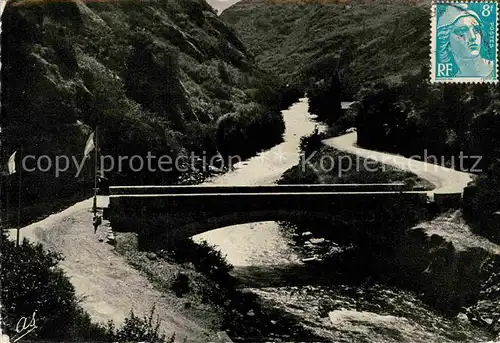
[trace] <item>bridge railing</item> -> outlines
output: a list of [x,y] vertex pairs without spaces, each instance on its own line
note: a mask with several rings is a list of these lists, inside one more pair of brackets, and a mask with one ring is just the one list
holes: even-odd
[[158,186],[114,186],[110,187],[110,195],[115,195],[164,194],[198,194],[209,193],[211,194],[236,193],[298,193],[302,192],[306,193],[329,192],[389,192],[409,190],[407,185],[401,182],[397,183],[356,184],[315,184],[293,185],[275,185],[255,186],[237,185],[239,186],[225,185],[180,185]]

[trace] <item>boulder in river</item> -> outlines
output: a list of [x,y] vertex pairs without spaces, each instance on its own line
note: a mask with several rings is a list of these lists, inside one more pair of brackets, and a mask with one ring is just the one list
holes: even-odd
[[323,244],[325,243],[325,239],[323,238],[311,238],[309,241],[313,244]]
[[380,315],[376,313],[364,311],[344,310],[336,310],[328,313],[330,321],[334,326],[345,329],[349,328],[349,331],[356,332],[368,332],[374,328],[391,331],[395,327],[407,326],[409,321],[405,318],[388,315]]
[[464,322],[468,322],[469,321],[467,315],[465,313],[461,312],[457,315],[456,319],[457,318],[460,321]]
[[300,260],[304,263],[308,263],[321,262],[322,260],[323,259],[316,257],[318,256],[312,256],[314,257],[303,258]]

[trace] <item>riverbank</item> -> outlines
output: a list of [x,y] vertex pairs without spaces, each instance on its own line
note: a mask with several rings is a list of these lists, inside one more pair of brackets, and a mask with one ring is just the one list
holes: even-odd
[[326,184],[367,183],[386,183],[403,182],[406,186],[406,190],[434,190],[434,185],[430,182],[409,171],[402,170],[395,167],[353,154],[344,152],[329,146],[321,145],[318,149],[313,151],[310,155],[303,155],[301,160],[298,164],[287,170],[277,182],[280,184]]
[[[483,328],[472,325],[468,318],[462,315],[450,317],[436,311],[433,306],[419,298],[421,292],[410,284],[394,283],[391,277],[398,278],[396,274],[391,275],[388,263],[384,271],[373,261],[387,261],[389,254],[384,256],[384,247],[394,254],[398,252],[393,246],[395,241],[387,240],[379,251],[366,250],[366,246],[350,246],[336,243],[334,237],[324,237],[325,231],[332,231],[328,223],[311,223],[309,227],[300,226],[302,231],[291,235],[286,223],[265,222],[221,228],[195,237],[198,241],[205,239],[226,254],[229,261],[235,264],[235,269],[231,272],[248,291],[259,295],[268,306],[276,307],[297,318],[303,326],[324,339],[346,341],[415,342],[437,341],[442,342],[484,342],[492,338],[492,334]],[[378,163],[378,172],[352,169],[339,178],[338,169],[349,170],[340,165],[327,172],[322,171],[300,175],[301,166],[296,165],[286,171],[278,183],[288,183],[293,178],[293,183],[352,182],[385,182],[404,181],[409,189],[430,190],[437,186],[441,188],[447,184],[447,174],[439,170],[432,180],[437,183],[432,183],[408,171],[403,172],[393,165]],[[359,162],[360,156],[338,151],[329,147],[321,147],[309,161],[311,169],[318,166],[320,159],[326,155],[335,158],[348,156]],[[406,215],[401,209],[394,211],[395,207],[387,211],[394,216],[405,219]],[[348,250],[357,252],[346,259],[340,254]],[[299,243],[293,239],[304,235],[311,236]],[[374,293],[366,299],[357,295],[358,290],[361,294]],[[410,228],[418,222],[407,222],[405,229]],[[240,178],[245,172],[244,165],[239,171]],[[350,290],[339,296],[339,289]],[[401,303],[393,302],[393,298],[401,299]],[[328,247],[325,251],[324,242],[328,242]],[[373,298],[381,298],[373,304]],[[395,325],[397,329],[386,329]],[[365,158],[361,157],[361,167]],[[429,168],[431,174],[436,169]],[[400,162],[396,156],[393,161]],[[379,278],[380,271],[384,276]],[[425,294],[432,293],[427,289]],[[423,217],[420,222],[427,221]],[[431,283],[432,287],[439,286]]]
[[[390,237],[380,251],[372,250],[371,243],[367,246],[359,245],[354,247],[357,252],[353,268],[359,270],[360,278],[364,274],[369,284],[380,282],[376,286],[392,288],[412,297],[409,303],[418,302],[430,311],[436,322],[421,326],[423,337],[416,336],[403,338],[409,332],[399,320],[394,321],[401,329],[397,341],[424,342],[430,339],[424,335],[437,335],[440,341],[459,341],[482,342],[495,337],[500,331],[500,315],[493,305],[498,303],[499,296],[497,283],[500,267],[500,247],[484,238],[476,235],[463,219],[460,210],[445,213],[435,218],[420,221],[417,225],[403,224],[405,229],[403,234]],[[363,168],[354,173],[346,172],[346,168],[341,164],[326,172],[320,168],[320,161],[326,157],[338,161],[338,157],[350,155],[322,145],[308,161],[309,168],[305,174],[298,164],[284,174],[279,183],[320,183],[330,180],[337,182],[361,182],[375,178],[377,182],[404,181],[397,172],[395,181],[393,167],[384,166],[388,173],[369,173]],[[293,235],[295,240],[306,234],[313,239],[301,239],[294,245],[308,257],[304,259],[315,264],[319,269],[329,269],[325,261],[332,258],[331,251],[340,251],[344,248],[335,243],[336,237],[332,237],[330,224],[308,223]],[[291,302],[294,309],[298,299],[292,300],[294,292],[279,290],[264,291],[254,290],[259,294],[273,300],[282,307]],[[410,177],[407,184],[414,187],[432,189],[434,185],[438,186],[437,193],[458,186],[457,178],[446,179],[433,185],[426,181],[422,183]],[[348,307],[341,305],[341,312],[334,315],[334,321],[330,312],[330,324],[344,315],[359,325],[362,320],[364,310],[355,305],[361,313],[344,312]],[[467,173],[451,172],[439,168],[429,168],[435,180],[454,173],[461,177]],[[301,292],[321,294],[331,292],[331,287],[309,287]],[[314,317],[308,310],[315,299],[309,297],[300,311],[306,315]],[[432,329],[442,325],[451,336],[443,337]],[[389,314],[386,307],[382,306],[371,315],[377,323],[377,313]],[[371,332],[367,341],[392,341],[387,337],[369,338]],[[364,166],[363,158],[357,155],[358,166]],[[396,162],[399,156],[382,156]],[[344,178],[338,175],[338,170],[344,170]],[[366,285],[361,283],[362,293],[366,292]],[[375,161],[381,161],[380,156],[373,154]],[[316,313],[315,320],[320,322],[322,317]],[[333,269],[339,271],[339,263],[335,263]],[[344,338],[340,336],[330,335],[332,339]],[[406,217],[398,207],[399,216]],[[325,309],[319,310],[314,306],[324,317]],[[391,226],[395,224],[384,221],[385,225]],[[368,150],[360,156],[367,156]],[[357,149],[352,144],[347,147]],[[325,249],[325,241],[330,248]],[[358,337],[355,341],[365,341]]]

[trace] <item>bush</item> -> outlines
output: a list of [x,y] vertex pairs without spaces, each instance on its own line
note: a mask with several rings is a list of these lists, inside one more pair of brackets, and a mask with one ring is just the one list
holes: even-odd
[[[123,327],[117,330],[113,338],[114,341],[123,342],[150,342],[159,343],[163,342],[168,343],[173,343],[175,338],[175,333],[167,339],[165,335],[159,330],[160,323],[159,316],[154,320],[154,315],[155,307],[153,307],[150,312],[149,316],[144,316],[142,320],[131,311],[129,317],[126,318]],[[113,331],[113,325],[109,324],[110,331]]]
[[306,163],[303,168],[301,163],[287,170],[282,176],[278,182],[278,184],[316,184],[320,183],[319,177],[312,167]]
[[31,318],[35,312],[36,328],[29,336],[33,339],[69,339],[84,338],[94,340],[102,340],[108,338],[105,329],[96,324],[91,323],[89,316],[83,310],[79,304],[73,286],[57,264],[63,257],[55,252],[46,252],[40,244],[34,245],[25,240],[17,248],[14,242],[8,241],[6,234],[2,233],[1,249],[2,253],[0,257],[2,269],[1,277],[2,291],[2,329],[9,335],[16,334],[16,324],[22,317]]
[[232,270],[233,266],[227,262],[227,261],[220,251],[211,246],[205,241],[198,244],[189,239],[178,242],[178,243],[170,253],[171,257],[178,262],[182,263],[185,262],[192,262],[196,270],[202,273],[212,279],[217,280],[226,275]]
[[171,288],[178,297],[180,297],[184,294],[189,292],[190,291],[189,278],[186,274],[182,273],[178,273],[175,278],[170,288]]
[[301,137],[300,142],[300,148],[306,158],[310,156],[313,152],[318,150],[323,146],[322,141],[322,137],[317,131],[314,132],[308,136]]
[[219,150],[223,156],[233,156],[237,155],[243,158],[251,156],[256,152],[262,149],[266,149],[281,142],[285,127],[283,118],[280,112],[269,108],[258,105],[245,108],[240,108],[234,113],[229,113],[219,118],[217,125],[217,143]]

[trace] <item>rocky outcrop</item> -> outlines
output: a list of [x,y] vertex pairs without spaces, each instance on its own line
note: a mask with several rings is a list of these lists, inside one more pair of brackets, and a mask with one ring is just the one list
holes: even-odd
[[464,307],[473,305],[478,299],[483,289],[483,285],[489,277],[488,265],[490,261],[500,258],[500,247],[481,237],[475,235],[463,220],[460,211],[445,214],[431,221],[420,224],[408,230],[407,234],[399,239],[392,264],[394,268],[393,275],[401,282],[419,292],[423,299],[430,303],[437,309],[457,314]]
[[484,267],[484,279],[478,301],[472,306],[466,309],[467,315],[471,321],[477,324],[488,327],[489,330],[497,334],[500,333],[500,256],[495,256],[487,260]]
[[370,329],[374,327],[381,331],[389,331],[395,327],[410,326],[408,319],[402,317],[398,317],[390,315],[382,315],[372,312],[347,310],[343,309],[329,312],[328,315],[332,324],[337,327],[341,327],[345,330],[347,328],[353,332],[362,333],[370,333]]

